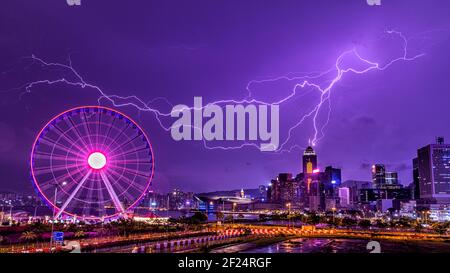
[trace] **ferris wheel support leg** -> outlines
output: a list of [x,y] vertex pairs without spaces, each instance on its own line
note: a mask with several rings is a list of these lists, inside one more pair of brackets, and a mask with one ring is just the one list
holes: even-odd
[[59,210],[55,217],[55,219],[58,219],[62,213],[66,208],[71,201],[75,196],[80,189],[91,173],[91,171],[88,171],[88,172],[83,178],[72,193]]
[[110,195],[116,208],[119,212],[119,213],[123,214],[125,211],[121,204],[119,199],[112,186],[108,178],[104,172],[102,171],[101,170],[100,174],[108,192]]

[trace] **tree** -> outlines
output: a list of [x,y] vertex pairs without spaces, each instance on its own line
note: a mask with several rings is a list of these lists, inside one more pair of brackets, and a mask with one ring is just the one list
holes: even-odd
[[401,217],[397,222],[397,226],[403,227],[405,228],[409,228],[413,226],[413,222],[412,224],[411,219],[405,217]]
[[31,224],[30,223],[29,230],[34,232],[37,233],[49,232],[51,230],[51,226],[47,224],[45,224],[39,221],[38,221]]
[[223,220],[224,218],[224,213],[220,211],[217,211],[216,216],[217,220]]
[[307,222],[311,224],[316,224],[320,223],[322,219],[321,218],[320,216],[315,213],[311,213],[308,217]]
[[356,220],[353,219],[348,217],[344,217],[346,218],[343,218],[342,223],[343,226],[352,226],[356,224],[357,223]]
[[133,222],[135,221],[128,219],[120,219],[119,221],[115,222],[114,223],[118,230],[120,235],[128,236],[130,234],[126,232],[128,231],[129,232],[133,230],[134,223]]
[[31,231],[25,231],[25,233],[24,231],[20,237],[20,240],[27,242],[31,242],[37,240],[37,236],[38,237],[35,232]]
[[387,223],[380,219],[378,219],[377,218],[376,223],[375,225],[379,228],[382,228],[387,227]]
[[434,223],[432,226],[433,229],[436,233],[441,234],[445,234],[450,225],[450,222],[446,222],[444,223]]
[[371,226],[371,224],[370,220],[366,219],[363,219],[359,221],[358,225],[363,228],[367,228]]
[[189,222],[192,224],[200,224],[206,222],[208,218],[206,214],[204,213],[199,212],[195,212],[194,215],[189,218]]
[[74,235],[75,238],[81,238],[86,237],[86,233],[82,230],[78,230],[80,231],[76,231]]
[[423,229],[423,228],[422,224],[418,221],[416,221],[413,225],[415,232],[419,232],[418,233],[422,231]]

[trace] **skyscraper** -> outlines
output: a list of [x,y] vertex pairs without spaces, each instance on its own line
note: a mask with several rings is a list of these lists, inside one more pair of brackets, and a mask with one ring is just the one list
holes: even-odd
[[385,166],[382,164],[374,164],[372,167],[372,183],[374,188],[378,188],[384,184],[385,182]]
[[315,152],[311,146],[308,146],[305,150],[303,154],[302,162],[303,164],[303,173],[305,174],[309,174],[313,173],[314,170],[317,169],[317,156]]
[[325,209],[330,210],[337,207],[339,203],[339,194],[338,189],[341,184],[341,169],[335,168],[331,166],[327,166],[320,179],[322,184],[324,197],[325,201]]
[[277,178],[271,181],[270,202],[282,204],[291,203],[295,203],[298,201],[299,193],[299,184],[297,180],[293,178],[291,173],[280,173]]
[[340,201],[340,206],[343,207],[349,207],[351,203],[350,202],[350,189],[347,187],[342,187],[338,189],[338,193]]
[[430,144],[424,147],[420,148],[417,152],[419,180],[420,196],[425,203],[438,204],[450,204],[450,145],[444,143],[444,139],[441,137],[436,138],[436,144]]
[[417,157],[413,159],[413,188],[413,199],[418,200],[416,199],[420,199],[420,188],[419,184],[420,184],[419,165],[418,159]]
[[401,185],[399,183],[398,176],[397,172],[394,172],[386,171],[385,165],[381,164],[376,164],[372,166],[372,179],[373,187],[377,189],[383,189],[390,188],[392,189],[401,188]]
[[350,204],[355,206],[356,205],[360,202],[360,194],[361,190],[371,188],[372,184],[371,182],[367,181],[366,181],[347,180],[341,184],[341,187],[345,187],[349,188],[350,194]]

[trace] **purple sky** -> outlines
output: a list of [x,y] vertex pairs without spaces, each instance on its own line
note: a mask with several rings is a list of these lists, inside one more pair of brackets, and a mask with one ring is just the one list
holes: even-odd
[[[69,55],[74,67],[86,81],[100,87],[109,94],[136,95],[145,101],[164,96],[172,103],[192,105],[194,96],[202,96],[205,103],[221,99],[243,99],[247,94],[247,82],[301,72],[324,71],[333,66],[337,57],[345,50],[355,48],[365,57],[380,63],[402,54],[402,41],[385,35],[384,30],[396,29],[409,38],[409,54],[427,54],[413,61],[395,63],[384,71],[372,71],[363,75],[346,74],[332,90],[330,120],[324,131],[325,136],[316,146],[320,168],[330,164],[342,168],[343,178],[369,180],[371,163],[385,163],[389,169],[399,171],[402,182],[407,185],[412,179],[411,162],[418,148],[432,142],[437,134],[450,140],[449,113],[450,92],[447,86],[450,69],[450,1],[383,1],[380,7],[368,7],[365,0],[331,1],[197,1],[82,1],[81,7],[70,7],[63,1],[11,1],[3,1],[0,13],[0,178],[0,189],[31,190],[28,167],[29,153],[36,134],[51,117],[71,107],[97,104],[98,91],[88,88],[84,89],[63,84],[37,85],[26,95],[23,89],[11,89],[36,80],[53,80],[63,77],[75,79],[68,70],[42,67],[23,57],[34,55],[48,62],[67,63]],[[164,191],[176,187],[184,190],[201,191],[255,187],[266,183],[280,172],[299,173],[302,150],[279,154],[263,153],[252,147],[229,151],[204,149],[201,142],[176,142],[157,124],[154,114],[138,111],[132,107],[120,107],[121,111],[135,118],[146,129],[154,148],[156,162],[155,189]],[[303,95],[280,107],[281,138],[285,140],[287,129],[317,102],[317,98],[306,90]],[[258,85],[253,91],[257,99],[275,100],[290,93],[295,82],[281,81]],[[308,120],[293,133],[291,145],[305,146],[312,132],[312,122]],[[352,60],[347,60],[351,66],[361,64]],[[171,110],[158,103],[158,109]]]

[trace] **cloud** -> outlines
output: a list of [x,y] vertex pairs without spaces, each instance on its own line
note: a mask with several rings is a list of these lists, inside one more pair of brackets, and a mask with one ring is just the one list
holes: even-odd
[[373,164],[370,164],[368,163],[364,162],[360,164],[360,169],[365,170],[370,169],[372,165]]
[[13,128],[7,124],[3,122],[0,122],[0,153],[5,154],[13,149],[16,143],[16,136],[15,132]]
[[359,126],[371,126],[376,125],[376,120],[372,117],[365,115],[361,116],[359,116],[355,117],[352,121],[354,125]]

